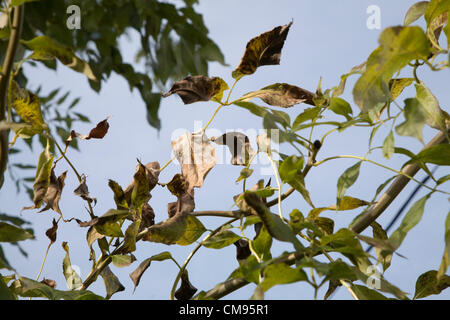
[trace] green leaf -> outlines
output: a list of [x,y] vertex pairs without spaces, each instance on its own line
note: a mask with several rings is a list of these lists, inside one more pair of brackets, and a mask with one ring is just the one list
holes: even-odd
[[407,26],[411,24],[417,20],[423,15],[424,15],[429,3],[429,1],[421,1],[412,5],[408,10],[405,16],[404,21],[404,25]]
[[28,2],[39,1],[37,0],[11,0],[10,5],[11,6],[18,6],[24,3]]
[[251,241],[250,240],[250,245],[253,250],[257,254],[260,259],[260,260],[264,261],[268,260],[272,258],[271,254],[272,238],[268,231],[267,232],[267,228],[263,225],[260,229],[255,239]]
[[420,161],[426,163],[431,163],[444,166],[450,166],[450,144],[440,144],[438,145],[432,146],[425,149],[418,153],[415,158],[410,161]]
[[276,83],[265,87],[259,90],[252,92],[246,94],[239,99],[241,101],[249,101],[254,98],[259,98],[269,105],[287,108],[300,103],[306,103],[314,106],[315,105],[313,101],[314,95],[313,93],[299,87],[287,84],[288,83]]
[[420,27],[404,27],[398,26],[388,28],[383,31],[379,39],[380,46],[376,50],[372,52],[368,59],[365,71],[356,83],[353,90],[354,99],[356,103],[362,111],[366,112],[374,108],[378,105],[387,103],[390,99],[389,82],[394,74],[408,64],[411,60],[418,59],[426,60],[430,52],[430,47],[426,35]]
[[439,106],[439,103],[437,99],[426,86],[422,83],[415,85],[416,89],[416,98],[427,115],[427,124],[434,128],[436,128],[446,133],[445,117],[443,112]]
[[30,224],[30,222],[24,220],[18,217],[1,213],[0,214],[0,221],[4,221],[9,222],[19,227],[25,224]]
[[126,255],[116,254],[118,255],[113,255],[111,256],[112,262],[115,266],[121,268],[126,267],[133,263],[137,259],[132,255]]
[[259,66],[268,65],[278,65],[280,62],[281,52],[292,22],[283,26],[279,26],[252,39],[248,42],[243,56],[237,68],[232,72],[232,76],[234,79],[238,79],[245,75],[253,74]]
[[[390,266],[392,257],[392,252],[387,251],[383,250],[377,246],[375,246],[376,251],[378,259],[382,264],[383,266],[383,271],[386,271],[389,266]],[[373,238],[379,240],[384,241],[388,240],[388,237],[386,232],[382,227],[381,225],[374,221],[371,225],[373,233]]]
[[440,49],[439,43],[439,39],[440,31],[444,25],[448,22],[448,14],[450,11],[450,0],[432,0],[427,7],[424,16],[427,23],[427,35],[431,42],[435,48]]
[[339,259],[335,261],[329,263],[325,263],[309,258],[305,258],[300,261],[299,267],[311,267],[315,269],[320,275],[325,276],[324,281],[333,280],[339,280],[343,279],[353,281],[358,279],[355,273],[354,269],[344,262]]
[[103,300],[103,298],[89,291],[83,290],[79,290],[63,291],[54,289],[46,284],[39,282],[23,277],[19,277],[19,286],[14,289],[15,293],[23,297],[36,297],[45,298],[51,300],[62,300],[60,299],[69,300]]
[[272,237],[280,241],[291,242],[297,251],[303,251],[304,247],[297,238],[290,227],[282,221],[280,217],[276,215],[271,213],[269,210],[256,194],[249,191],[244,192],[244,198],[247,204],[255,210],[262,221],[267,230]]
[[313,107],[311,108],[307,108],[301,113],[296,117],[292,126],[293,127],[293,131],[297,131],[297,127],[301,124],[309,120],[312,120],[316,118],[319,114],[321,110],[321,108],[319,107]]
[[189,76],[180,81],[175,82],[171,89],[167,93],[162,96],[167,97],[173,94],[173,93],[177,93],[183,101],[184,104],[189,104],[200,101],[207,101],[211,100],[219,102],[221,101],[224,91],[228,89],[228,85],[226,84],[224,80],[218,77],[212,77],[212,78],[201,75],[196,76]]
[[196,241],[206,230],[202,223],[194,216],[187,214],[178,214],[162,222],[149,227],[144,238],[147,241],[168,244],[188,245]]
[[89,64],[76,56],[71,48],[58,43],[47,36],[39,36],[27,41],[21,39],[21,43],[34,52],[29,57],[30,59],[43,61],[57,59],[61,62],[75,71],[82,73],[88,77],[91,81],[98,81],[89,65]]
[[0,222],[0,242],[14,242],[21,241],[34,238],[33,234],[32,234],[25,230],[21,228],[4,222]]
[[439,280],[443,278],[448,269],[449,264],[450,250],[450,212],[449,212],[446,219],[445,224],[445,247],[443,256],[441,264],[437,275],[437,279]]
[[4,280],[4,279],[1,274],[0,277],[0,300],[17,300],[17,299],[8,287]]
[[389,239],[389,240],[395,249],[398,249],[409,231],[419,223],[423,215],[426,202],[431,194],[428,194],[417,201],[412,205],[410,209],[404,217],[400,225],[392,234]]
[[383,145],[382,151],[385,158],[390,159],[394,152],[395,144],[394,140],[394,136],[392,130],[391,130],[387,137],[385,139]]
[[272,264],[268,266],[264,269],[264,280],[261,286],[264,292],[268,290],[272,287],[276,285],[293,283],[300,281],[307,281],[307,276],[305,272],[301,269],[295,269],[290,267],[284,263],[278,263],[276,264]]
[[235,105],[248,110],[249,111],[253,114],[259,117],[264,118],[265,116],[268,112],[265,107],[257,105],[251,102],[241,101],[237,101],[232,103],[235,104]]
[[377,291],[369,288],[368,287],[359,285],[351,284],[351,288],[359,300],[387,300],[387,298]]
[[437,274],[438,272],[434,270],[431,270],[426,272],[419,276],[416,282],[415,289],[414,299],[424,298],[431,295],[436,294],[440,294],[444,290],[450,286],[450,276],[444,275],[441,279],[437,280]]
[[110,266],[106,266],[99,275],[103,278],[106,290],[106,295],[105,299],[110,299],[112,295],[118,292],[124,291],[125,287],[121,284],[118,278],[112,272],[109,267]]
[[287,158],[282,162],[279,168],[279,172],[281,180],[289,184],[301,194],[307,203],[311,205],[314,209],[314,206],[312,202],[308,191],[305,186],[304,178],[302,173],[303,163],[303,157],[298,157],[294,155]]
[[126,209],[128,208],[128,204],[126,200],[124,192],[121,186],[115,181],[110,179],[108,183],[109,188],[110,187],[114,194],[114,200],[116,204],[118,209]]
[[349,103],[345,100],[341,98],[337,97],[332,97],[329,104],[329,109],[333,111],[335,114],[342,115],[348,120],[350,120],[353,111]]
[[139,162],[137,170],[133,177],[134,183],[131,196],[131,202],[134,208],[141,210],[143,204],[149,201],[150,187],[149,182],[147,176],[147,172],[146,168],[143,164]]
[[148,268],[150,265],[152,261],[162,261],[170,259],[173,259],[170,253],[171,252],[164,251],[166,252],[163,252],[146,259],[142,262],[140,264],[136,270],[135,270],[129,275],[134,284],[134,291],[140,282],[140,280],[143,274]]
[[138,220],[132,223],[128,227],[125,232],[124,243],[123,242],[121,253],[125,253],[134,252],[136,249],[136,237],[139,231],[141,220]]
[[350,167],[338,178],[337,185],[337,199],[336,203],[338,207],[348,188],[352,186],[356,181],[359,175],[361,165],[362,161],[359,161],[354,165]]
[[62,246],[66,253],[65,257],[63,261],[63,273],[69,290],[79,289],[82,285],[83,282],[79,274],[74,270],[73,270],[69,255],[69,248],[67,244],[68,243],[63,241]]
[[228,229],[230,228],[222,228],[219,232],[214,235],[206,240],[202,242],[202,245],[208,248],[217,249],[221,249],[228,246],[242,238]]

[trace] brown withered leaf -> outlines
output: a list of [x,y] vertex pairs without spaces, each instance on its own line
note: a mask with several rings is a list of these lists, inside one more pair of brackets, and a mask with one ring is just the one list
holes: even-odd
[[40,282],[50,287],[55,289],[57,285],[55,280],[49,279],[44,278],[41,282],[40,280]]
[[191,299],[197,290],[194,286],[190,283],[187,270],[184,270],[181,276],[181,284],[179,288],[175,291],[174,295],[177,300],[187,300]]
[[189,184],[184,177],[180,174],[176,174],[172,179],[167,185],[170,192],[178,198],[176,202],[168,203],[168,212],[169,218],[177,214],[189,213],[193,211],[195,207],[194,196],[194,189],[189,187]]
[[54,218],[52,221],[52,227],[47,230],[45,234],[50,239],[51,243],[54,243],[56,241],[58,225],[57,221]]
[[195,76],[189,76],[179,81],[175,82],[170,91],[163,95],[163,97],[167,97],[175,93],[177,93],[183,101],[184,104],[189,104],[200,101],[210,101],[208,100],[220,101],[223,95],[223,91],[227,90],[228,86],[223,79],[216,77],[209,77],[201,75]]
[[81,181],[78,187],[74,190],[74,194],[81,197],[81,198],[90,203],[94,202],[94,206],[96,204],[97,200],[96,198],[92,198],[90,197],[88,187],[86,183],[86,177],[83,173],[81,176]]
[[65,184],[64,182],[66,177],[67,171],[64,172],[57,178],[54,172],[54,164],[51,173],[50,178],[50,182],[43,200],[47,205],[38,212],[42,212],[51,209],[60,214],[62,213],[59,207],[59,203],[61,196],[62,189],[63,189]]
[[251,158],[255,153],[255,151],[251,147],[249,139],[245,134],[238,132],[228,132],[219,137],[210,139],[217,144],[222,145],[227,145],[232,155],[231,163],[234,165],[241,165],[246,166]]
[[204,132],[202,135],[198,134],[184,133],[186,134],[180,136],[177,140],[172,141],[172,148],[175,156],[181,165],[183,176],[191,188],[202,186],[205,178],[209,171],[213,168],[216,163],[216,156],[215,149],[208,140]]
[[249,101],[254,98],[259,98],[269,105],[287,108],[297,104],[304,103],[315,106],[314,101],[315,94],[309,91],[299,87],[285,83],[276,83],[265,87],[259,90],[252,92],[246,94],[239,99],[242,101]]
[[289,24],[277,27],[270,31],[264,33],[252,39],[247,43],[245,51],[239,65],[232,73],[232,78],[237,79],[245,75],[253,74],[259,66],[268,65],[278,65],[280,62],[281,52],[292,22],[289,23]]
[[145,203],[142,208],[142,210],[141,214],[142,220],[140,226],[140,231],[144,229],[153,225],[154,225],[155,221],[154,223],[155,214],[154,211],[151,206],[147,203]]
[[77,131],[72,130],[69,137],[66,139],[65,144],[66,149],[67,147],[74,138],[78,138],[84,140],[88,140],[92,138],[97,139],[101,139],[107,134],[109,127],[108,119],[112,116],[108,116],[107,118],[97,124],[96,127],[90,130],[89,134],[82,134],[75,132]]

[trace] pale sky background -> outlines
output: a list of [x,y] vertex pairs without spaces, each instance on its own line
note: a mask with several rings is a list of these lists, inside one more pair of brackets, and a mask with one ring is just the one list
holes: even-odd
[[[407,10],[415,1],[404,0],[390,1],[334,1],[200,0],[197,10],[202,13],[211,36],[224,53],[228,68],[212,62],[209,76],[219,76],[231,85],[231,72],[239,62],[248,40],[264,32],[294,20],[282,52],[281,65],[260,67],[254,75],[243,78],[233,92],[232,98],[276,82],[285,82],[314,91],[322,76],[322,88],[331,88],[339,83],[340,76],[365,60],[377,44],[378,35],[385,27],[401,24]],[[162,128],[159,133],[147,124],[145,107],[137,91],[130,92],[125,81],[113,75],[98,94],[90,89],[85,77],[59,64],[57,73],[44,68],[24,67],[30,81],[28,89],[35,90],[41,83],[45,93],[57,87],[70,88],[73,96],[83,97],[77,109],[87,115],[94,124],[111,114],[109,132],[103,140],[79,141],[81,153],[71,149],[68,155],[80,172],[86,173],[90,194],[100,200],[94,209],[97,216],[115,207],[112,193],[107,184],[109,177],[125,187],[131,181],[138,157],[142,162],[158,161],[163,165],[171,156],[171,134],[179,128],[194,129],[194,121],[207,121],[217,106],[210,101],[185,106],[176,95],[163,100],[160,109]],[[435,193],[427,203],[423,220],[408,235],[399,251],[406,259],[395,256],[384,277],[413,296],[416,278],[425,271],[439,268],[444,248],[444,222],[449,209],[447,196]],[[133,285],[128,275],[143,259],[168,249],[181,265],[196,244],[185,247],[162,245],[139,241],[135,255],[139,259],[127,268],[110,267],[127,289],[114,295],[114,299],[167,299],[178,268],[170,261],[153,263],[142,278],[139,286],[133,294]],[[85,238],[87,229],[81,229],[73,222],[66,224],[60,222],[57,241],[51,249],[42,276],[56,280],[59,289],[66,290],[61,266],[65,253],[61,246],[62,240],[69,243],[72,264],[79,266],[83,280],[90,271],[89,253]],[[242,168],[226,164],[216,166],[208,175],[202,188],[196,190],[196,210],[230,210],[233,204],[232,196],[241,192],[242,185],[233,183]],[[199,290],[208,290],[226,279],[237,266],[234,245],[221,250],[201,248],[188,267],[191,281]],[[15,247],[5,246],[6,256],[20,274],[32,278],[36,277],[48,243],[45,233],[56,213],[49,211],[39,214],[34,211],[25,211],[20,215],[33,224],[37,240],[20,243],[30,256],[25,259]],[[328,206],[335,202],[337,178],[356,161],[340,159],[312,169],[306,180],[315,206]],[[365,155],[370,131],[352,128],[343,132],[330,135],[319,154],[318,159],[341,154]],[[230,106],[222,109],[210,126],[217,130],[260,129],[263,121],[242,108]],[[89,219],[83,200],[72,194],[78,182],[66,163],[60,161],[55,174],[69,170],[60,205],[65,218]],[[357,183],[347,191],[349,195],[370,201],[376,189],[392,173],[364,162]],[[450,100],[449,71],[433,73],[424,68],[418,74],[437,97],[447,112]],[[25,194],[18,194],[7,173],[7,179],[0,193],[0,211],[9,214],[19,214],[21,208],[31,202]],[[266,299],[313,299],[313,290],[305,283],[275,286],[266,293]],[[176,199],[165,189],[156,187],[150,202],[156,213],[156,221],[167,219],[167,203]],[[412,182],[378,221],[385,227],[417,184]],[[42,147],[36,142],[33,154],[21,142],[17,142],[25,151],[12,157],[13,162],[36,163]],[[366,26],[368,5],[378,5],[381,10],[381,30],[370,30]],[[297,192],[282,204],[286,217],[293,208],[298,208],[306,215],[310,209]],[[347,226],[360,211],[347,213],[324,212],[322,216],[335,218],[335,230]],[[133,33],[131,39],[122,41],[122,52],[131,63],[139,44]],[[407,159],[402,156],[394,156],[389,162],[382,158],[380,151],[374,151],[370,158],[398,169]],[[396,144],[416,152],[423,147],[415,138],[396,136]],[[256,285],[251,284],[226,297],[232,299],[249,299]],[[160,176],[160,182],[166,182],[181,169],[173,163]],[[351,102],[355,115],[358,111],[351,96],[351,89],[357,77],[351,77],[343,98]],[[380,146],[390,130],[389,126],[378,131],[372,146]],[[206,228],[212,229],[224,222],[221,218],[201,218]],[[89,289],[104,296],[104,283],[100,278]],[[273,256],[293,247],[277,242],[273,247]],[[93,125],[76,122],[73,129],[83,133],[88,132]],[[347,290],[340,288],[333,299],[352,299]],[[293,120],[306,105],[297,105],[287,111]],[[404,98],[414,96],[415,90],[410,88],[397,100],[401,105]],[[437,132],[427,127],[423,134],[426,142]],[[450,299],[450,289],[430,298]],[[434,175],[439,178],[450,172],[443,166]],[[320,138],[327,128],[315,130],[314,139]],[[247,185],[253,185],[259,177],[256,170]],[[327,288],[326,284],[318,294],[321,299]],[[415,201],[427,193],[422,189]],[[283,145],[280,152],[292,152]],[[416,177],[421,180],[424,175],[421,171]],[[447,183],[440,188],[449,191]],[[218,155],[223,147],[217,147]]]

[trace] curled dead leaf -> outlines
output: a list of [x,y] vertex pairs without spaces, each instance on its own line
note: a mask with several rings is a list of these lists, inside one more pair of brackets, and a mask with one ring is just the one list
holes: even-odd
[[74,194],[81,197],[81,198],[90,203],[94,202],[94,206],[96,204],[97,200],[96,198],[92,198],[90,197],[88,187],[86,183],[86,177],[83,173],[81,176],[81,180],[79,186],[74,190]]
[[47,230],[45,234],[50,239],[51,243],[54,243],[56,241],[58,225],[57,221],[54,218],[52,221],[52,227]]

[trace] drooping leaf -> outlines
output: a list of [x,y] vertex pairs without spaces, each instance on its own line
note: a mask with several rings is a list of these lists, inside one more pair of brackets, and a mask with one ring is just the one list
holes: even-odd
[[201,75],[195,76],[189,76],[179,81],[175,82],[170,91],[163,95],[163,97],[167,97],[175,93],[177,93],[183,101],[184,104],[189,104],[200,101],[207,101],[211,100],[219,102],[221,101],[224,91],[228,89],[228,85],[226,84],[224,80],[218,77],[209,77]]
[[140,264],[136,270],[135,270],[129,275],[134,284],[134,291],[140,282],[140,280],[143,274],[148,268],[150,265],[152,261],[162,261],[170,259],[172,259],[171,253],[166,251],[164,252],[163,252],[146,259],[142,262]]
[[338,207],[348,188],[350,188],[356,181],[359,175],[360,168],[362,162],[360,161],[354,165],[345,170],[343,174],[338,178],[337,185],[337,200],[336,202]]
[[404,25],[407,26],[411,24],[417,20],[422,16],[423,16],[428,6],[429,2],[430,1],[421,1],[412,5],[408,10],[405,16],[404,21]]
[[90,80],[97,81],[97,80],[89,64],[76,56],[71,48],[63,45],[46,36],[39,36],[27,41],[21,39],[21,43],[34,52],[28,58],[35,60],[45,61],[50,60],[57,59],[64,64],[74,70],[82,73],[87,76]]
[[21,241],[34,238],[33,234],[17,226],[9,224],[10,223],[0,222],[0,242],[14,242]]
[[[375,247],[378,259],[382,264],[383,267],[383,271],[386,271],[389,266],[390,266],[392,258],[392,253],[388,251],[388,252],[385,251],[378,247]],[[374,239],[378,239],[384,241],[388,240],[388,237],[386,232],[382,227],[381,225],[374,221],[371,224]]]
[[399,248],[404,239],[409,231],[419,223],[423,215],[426,202],[430,196],[430,193],[417,201],[412,205],[410,209],[404,217],[400,225],[392,234],[389,238],[389,240],[395,249]]
[[72,267],[72,266],[69,255],[69,248],[67,244],[68,243],[63,241],[62,246],[66,253],[65,257],[63,261],[63,273],[66,280],[66,283],[70,291],[71,290],[77,289],[82,286],[82,282],[83,282],[80,276]]
[[426,122],[426,114],[419,101],[415,98],[410,98],[405,100],[405,107],[404,109],[406,121],[399,125],[395,129],[397,134],[404,136],[410,136],[414,137],[423,142],[422,134],[423,128]]
[[438,272],[434,270],[429,270],[431,271],[426,272],[419,276],[416,282],[414,299],[426,298],[425,297],[435,294],[440,294],[444,290],[450,286],[450,276],[445,275],[438,280],[437,275]]
[[343,94],[345,89],[347,78],[352,75],[357,74],[361,74],[365,72],[366,66],[366,62],[364,62],[352,68],[349,73],[343,74],[340,78],[340,82],[338,86],[333,92],[332,97],[337,97]]
[[255,151],[251,147],[249,139],[246,135],[239,132],[228,132],[217,138],[213,137],[210,139],[214,142],[219,145],[226,145],[229,149],[231,153],[232,157],[231,162],[234,165],[247,165],[250,159],[254,155]]
[[132,264],[136,259],[133,254],[126,255],[118,254],[116,255],[112,255],[111,258],[112,262],[116,267],[121,268],[126,267]]
[[110,270],[109,266],[106,266],[102,271],[100,274],[104,282],[106,290],[106,295],[105,299],[110,299],[112,295],[118,292],[124,291],[126,289],[125,288],[120,282],[116,275]]
[[293,283],[300,281],[306,281],[307,277],[306,273],[301,269],[295,268],[295,269],[291,267],[284,263],[279,263],[275,264],[268,265],[264,270],[264,280],[261,286],[264,291],[268,290],[272,287],[276,285]]
[[280,62],[281,52],[292,22],[283,26],[279,26],[252,39],[248,42],[243,56],[237,68],[232,73],[233,79],[238,79],[245,75],[253,74],[259,66],[268,65],[278,65]]
[[285,83],[275,83],[253,92],[247,93],[238,100],[246,101],[247,102],[254,98],[259,98],[269,105],[287,108],[297,104],[304,103],[315,106],[313,99],[314,99],[315,95],[309,91],[296,86]]
[[[446,132],[446,123],[444,113],[440,108],[439,103],[437,99],[426,86],[422,83],[415,85],[416,91],[416,98],[421,106],[425,112],[427,116],[426,121],[428,125],[441,131]],[[450,7],[450,1],[449,4]]]
[[60,214],[62,213],[59,207],[59,203],[61,196],[62,190],[65,184],[64,182],[66,177],[67,171],[63,172],[58,178],[54,173],[54,169],[51,169],[50,182],[43,200],[46,204],[46,206],[38,212],[42,212],[51,209]]
[[128,204],[125,197],[125,194],[121,186],[115,181],[110,179],[108,182],[108,186],[110,187],[114,194],[114,200],[117,206],[117,209],[128,209]]
[[139,231],[139,229],[141,221],[139,220],[136,221],[132,223],[128,227],[125,232],[124,242],[122,245],[121,253],[125,253],[134,252],[136,249],[136,237]]
[[184,270],[181,275],[181,283],[179,288],[175,291],[174,295],[177,300],[188,300],[192,298],[197,290],[198,289],[194,287],[189,280],[188,274],[187,270]]
[[186,133],[173,142],[172,140],[172,148],[175,155],[181,166],[183,175],[191,188],[197,187],[201,187],[206,176],[216,163],[216,156],[215,149],[204,134],[200,135],[194,135],[190,133]]
[[49,239],[52,242],[50,243],[54,243],[56,241],[58,225],[56,220],[54,218],[52,221],[52,227],[47,230],[45,234]]
[[381,34],[379,41],[380,45],[376,50],[372,52],[368,59],[365,71],[355,84],[353,91],[354,100],[361,110],[366,112],[380,105],[384,105],[390,99],[389,82],[394,74],[408,64],[411,60],[418,59],[426,60],[430,52],[430,48],[429,43],[423,31],[420,27],[407,27],[398,26],[385,29]]
[[280,241],[291,242],[297,251],[303,251],[304,247],[297,238],[290,227],[285,223],[281,219],[278,215],[272,214],[269,210],[257,195],[247,190],[244,194],[244,198],[246,202],[250,207],[254,209],[263,222],[269,233],[272,237]]

